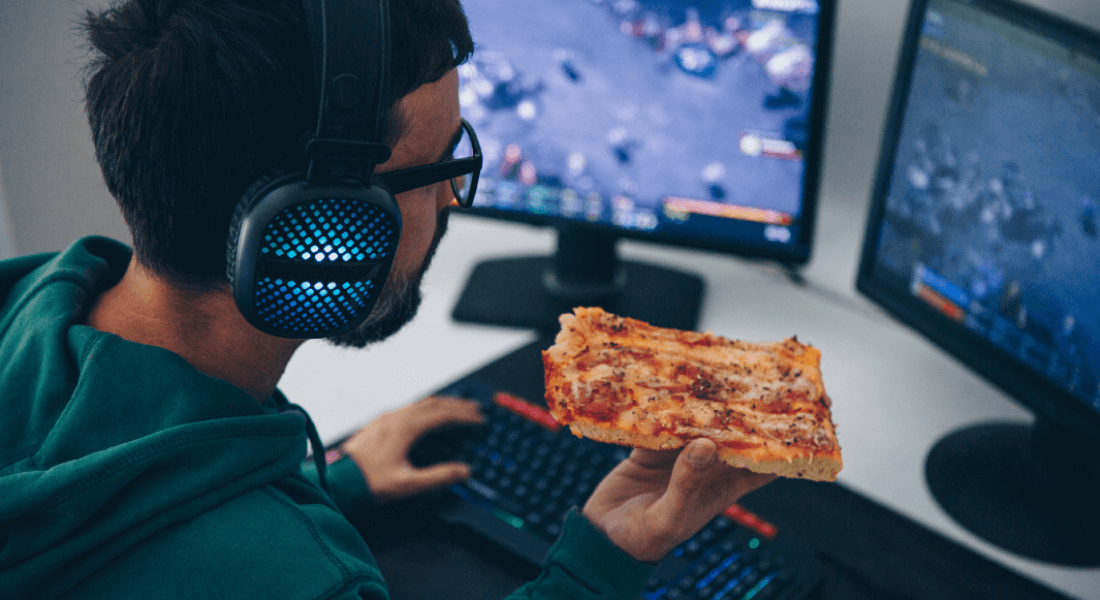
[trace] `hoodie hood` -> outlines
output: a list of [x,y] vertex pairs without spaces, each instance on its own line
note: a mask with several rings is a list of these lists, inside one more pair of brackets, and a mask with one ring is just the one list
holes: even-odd
[[0,263],[0,587],[7,597],[53,598],[59,595],[117,556],[160,531],[245,492],[297,472],[306,453],[307,435],[304,415],[288,409],[280,394],[267,407],[231,384],[202,374],[176,354],[160,348],[133,343],[80,324],[96,295],[120,280],[130,259],[130,249],[114,241],[93,237],[82,239],[60,254],[25,257]]

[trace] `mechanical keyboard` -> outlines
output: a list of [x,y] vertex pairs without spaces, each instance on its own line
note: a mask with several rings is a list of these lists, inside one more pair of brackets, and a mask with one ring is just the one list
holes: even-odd
[[[487,421],[479,426],[445,427],[425,435],[414,447],[409,456],[414,465],[422,466],[457,459],[471,464],[471,479],[451,486],[434,508],[442,521],[469,529],[536,565],[540,565],[560,532],[564,517],[573,506],[582,506],[600,480],[629,453],[629,449],[577,437],[558,425],[544,408],[472,380],[462,380],[438,393],[478,400]],[[811,546],[736,505],[712,521],[663,560],[643,592],[644,600],[680,600],[690,598],[714,600],[793,600],[807,596],[820,580],[822,571]]]

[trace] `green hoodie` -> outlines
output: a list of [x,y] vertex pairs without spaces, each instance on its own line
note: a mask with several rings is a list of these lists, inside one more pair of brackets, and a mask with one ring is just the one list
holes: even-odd
[[[0,262],[0,598],[38,600],[57,598],[257,598],[302,599],[387,598],[385,585],[363,540],[340,510],[368,504],[369,493],[359,472],[347,458],[330,466],[328,480],[335,503],[322,489],[316,470],[302,468],[312,428],[307,416],[279,394],[263,404],[224,381],[201,374],[179,356],[161,348],[133,343],[81,324],[93,298],[122,278],[131,250],[111,240],[89,236],[57,255],[34,255]],[[580,515],[573,514],[537,579],[516,591],[514,598],[636,599],[652,567],[629,558]]]

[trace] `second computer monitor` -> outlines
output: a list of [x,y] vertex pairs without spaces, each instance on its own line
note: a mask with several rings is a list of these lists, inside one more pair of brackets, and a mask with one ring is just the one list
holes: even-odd
[[1026,5],[1009,0],[917,0],[911,13],[885,136],[859,277],[859,289],[1035,413],[1034,424],[978,423],[943,437],[929,453],[926,471],[930,491],[945,510],[973,532],[1017,554],[1061,564],[1100,566],[1100,523],[1095,506],[1100,490],[1100,243],[1097,215],[1100,183],[1100,34]]

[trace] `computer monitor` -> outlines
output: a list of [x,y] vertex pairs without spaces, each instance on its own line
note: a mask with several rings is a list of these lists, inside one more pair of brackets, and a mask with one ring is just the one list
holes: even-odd
[[1001,389],[1035,415],[1033,424],[983,423],[950,433],[933,447],[926,460],[926,481],[939,504],[964,527],[1001,547],[1027,557],[1069,565],[1100,565],[1100,328],[1100,35],[1030,7],[1002,0],[917,0],[911,10],[886,130],[857,284],[858,289]]
[[801,264],[810,256],[821,160],[822,134],[836,0],[467,0],[464,4],[476,44],[474,57],[459,69],[461,111],[477,130],[485,160],[472,214],[557,228],[558,246],[555,256],[507,258],[477,266],[453,314],[459,320],[556,330],[558,314],[577,305],[595,305],[656,324],[694,329],[704,288],[700,276],[617,259],[616,239],[629,238]]

